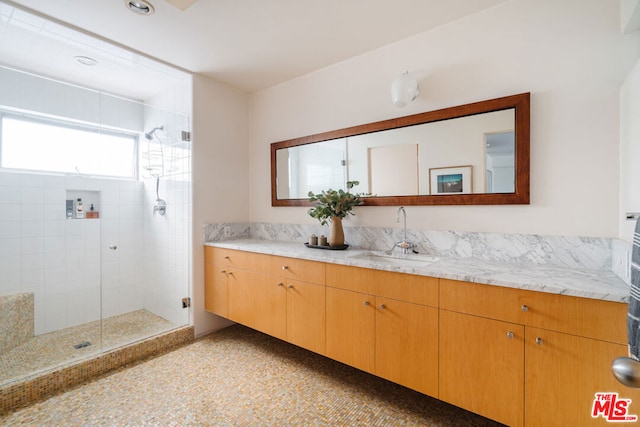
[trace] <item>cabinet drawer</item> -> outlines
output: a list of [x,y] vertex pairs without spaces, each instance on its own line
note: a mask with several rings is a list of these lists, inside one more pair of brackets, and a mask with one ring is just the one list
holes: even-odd
[[221,263],[223,259],[225,250],[224,249],[208,246],[205,245],[204,250],[205,248],[205,262],[211,263],[218,262],[216,263]]
[[327,286],[395,299],[408,302],[436,307],[438,306],[438,279],[429,277],[348,266],[332,264],[326,264],[326,280]]
[[378,286],[376,295],[384,297],[412,303],[431,306],[438,307],[438,279],[430,277],[382,271],[378,271],[376,275],[376,281]]
[[205,262],[210,262],[215,263],[219,266],[224,267],[233,267],[246,270],[263,271],[262,265],[268,265],[268,256],[259,254],[223,248],[215,247],[205,246]]
[[222,249],[220,255],[219,255],[223,262],[226,266],[244,270],[257,271],[266,273],[270,273],[270,256],[268,255],[242,251],[234,250]]
[[270,270],[271,274],[284,276],[288,279],[295,280],[324,285],[325,283],[325,263],[286,257],[271,256],[270,265]]
[[530,291],[487,285],[441,279],[440,284],[440,305],[443,309],[537,327],[611,342],[626,343],[626,320],[627,304],[592,299]]
[[447,310],[515,323],[524,324],[524,313],[521,308],[520,298],[523,291],[497,286],[479,284],[445,279],[440,279],[440,308]]
[[313,283],[324,284],[325,274],[325,270],[324,263],[293,258],[283,257],[265,254],[225,249],[220,254],[216,254],[222,261],[224,265],[238,269],[261,272],[270,275]]
[[528,308],[526,315],[526,325],[591,338],[622,344],[627,344],[626,325],[626,316],[628,308],[628,304],[593,299],[535,292],[527,292],[523,297],[522,301]]

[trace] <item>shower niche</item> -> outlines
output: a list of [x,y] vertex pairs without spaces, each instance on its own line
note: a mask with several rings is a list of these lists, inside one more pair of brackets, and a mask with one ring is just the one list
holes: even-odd
[[65,211],[65,215],[66,219],[98,219],[100,216],[100,191],[76,190],[66,190]]

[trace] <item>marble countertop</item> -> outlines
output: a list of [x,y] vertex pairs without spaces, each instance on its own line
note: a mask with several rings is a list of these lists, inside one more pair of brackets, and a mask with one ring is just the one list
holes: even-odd
[[627,302],[629,294],[629,286],[611,271],[599,270],[576,269],[489,261],[470,258],[461,259],[442,257],[430,257],[426,254],[413,254],[403,255],[398,251],[389,255],[383,252],[349,248],[345,250],[326,250],[305,247],[304,243],[245,239],[225,241],[206,242],[205,245],[224,248],[324,262],[456,280],[581,297],[618,302]]

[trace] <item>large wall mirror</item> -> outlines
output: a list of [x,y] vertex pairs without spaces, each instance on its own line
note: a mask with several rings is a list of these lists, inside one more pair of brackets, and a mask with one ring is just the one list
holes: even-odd
[[303,137],[271,144],[271,186],[273,206],[308,206],[308,191],[316,193],[329,189],[346,189],[346,181],[360,181],[351,191],[364,194],[365,205],[454,205],[529,204],[530,93],[525,93],[377,122]]

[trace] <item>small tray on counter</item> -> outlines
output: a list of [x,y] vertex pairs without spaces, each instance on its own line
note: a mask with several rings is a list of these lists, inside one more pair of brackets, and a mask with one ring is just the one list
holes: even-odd
[[344,250],[348,248],[349,246],[350,245],[346,244],[338,246],[334,246],[334,247],[327,245],[312,245],[308,243],[304,243],[305,246],[309,248],[319,249],[330,250]]

